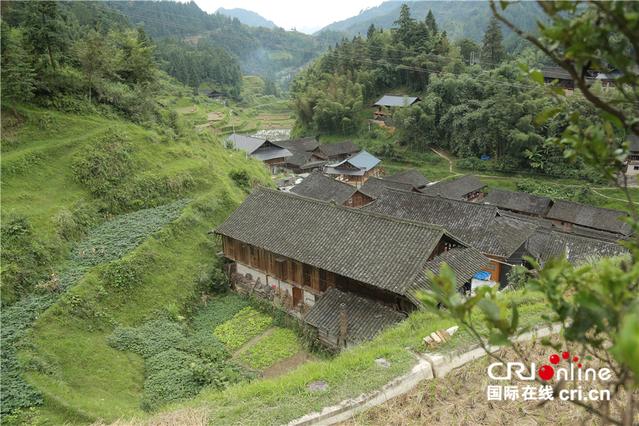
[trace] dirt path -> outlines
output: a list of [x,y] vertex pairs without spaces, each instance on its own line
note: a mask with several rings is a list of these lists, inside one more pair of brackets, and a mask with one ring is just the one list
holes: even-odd
[[431,147],[430,149],[437,155],[446,160],[449,164],[449,172],[451,173],[455,173],[453,169],[453,162],[449,157],[442,153]]
[[262,378],[269,378],[276,377],[285,373],[306,362],[314,360],[315,358],[314,356],[303,350],[301,350],[294,355],[278,362],[264,370],[262,374]]
[[[597,195],[604,198],[613,200],[618,201],[624,202],[628,202],[628,200],[627,199],[612,197],[606,195],[599,192],[597,189],[606,189],[604,188],[592,188],[592,191]],[[638,205],[639,205],[639,202],[633,201],[633,204]]]
[[256,343],[263,338],[273,333],[275,329],[275,327],[270,327],[262,333],[252,338],[234,352],[232,358],[235,358],[240,354],[246,349],[253,346]]

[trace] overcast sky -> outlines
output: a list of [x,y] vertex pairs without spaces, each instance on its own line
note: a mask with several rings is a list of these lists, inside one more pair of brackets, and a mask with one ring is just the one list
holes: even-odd
[[382,4],[382,0],[316,0],[312,1],[304,0],[195,0],[196,4],[203,10],[209,13],[215,12],[220,7],[229,8],[241,8],[253,11],[287,30],[295,28],[299,31],[311,33],[333,22],[345,19],[358,14],[361,10]]

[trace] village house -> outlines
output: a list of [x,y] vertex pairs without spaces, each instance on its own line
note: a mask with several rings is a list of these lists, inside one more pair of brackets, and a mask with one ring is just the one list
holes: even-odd
[[292,156],[291,152],[276,142],[272,142],[266,139],[236,134],[232,134],[227,139],[227,146],[239,150],[246,152],[247,155],[258,160],[262,161],[270,167],[272,173],[276,171],[278,167],[283,165],[288,157]]
[[536,226],[530,223],[501,215],[497,207],[464,201],[450,199],[408,191],[386,188],[382,194],[373,202],[361,208],[362,210],[413,221],[442,226],[490,259],[490,265],[483,271],[490,272],[490,280],[505,286],[508,273],[513,265],[522,265],[525,254],[525,244],[529,237],[535,232]]
[[360,152],[361,151],[359,147],[351,141],[344,141],[337,143],[328,143],[320,144],[317,148],[312,151],[314,156],[317,160],[321,160],[329,162],[336,162],[344,160]]
[[481,201],[484,195],[483,191],[486,186],[480,179],[475,176],[470,175],[467,175],[457,178],[440,181],[419,190],[425,194],[438,196],[455,200],[476,201]]
[[410,191],[418,191],[412,184],[408,183],[392,181],[385,179],[370,177],[365,183],[352,194],[346,205],[353,207],[360,207],[370,203],[379,197],[383,193],[386,188],[392,188]]
[[229,261],[227,268],[236,291],[266,298],[316,329],[320,340],[331,347],[343,347],[368,339],[387,326],[399,321],[419,304],[414,292],[428,287],[428,272],[439,267],[442,258],[449,259],[452,265],[463,265],[456,270],[459,289],[488,264],[488,260],[477,251],[441,227],[390,217],[259,187],[214,232],[221,237],[224,257]]
[[529,239],[526,244],[526,248],[527,252],[543,265],[546,262],[550,259],[564,256],[570,262],[574,264],[579,264],[590,261],[596,258],[605,257],[609,257],[628,254],[628,250],[616,242],[599,239],[591,237],[567,233],[549,229],[539,228]]
[[639,174],[639,137],[633,133],[628,136],[629,144],[629,153],[626,159],[625,164],[625,168],[624,173],[630,184],[636,185],[639,184],[638,178]]
[[353,193],[357,191],[353,186],[325,175],[318,171],[314,171],[301,182],[293,187],[289,192],[302,196],[322,201],[333,202],[339,205],[346,205],[352,197]]
[[631,235],[632,229],[629,223],[622,221],[628,216],[628,212],[591,206],[569,201],[561,200],[555,200],[552,206],[545,217],[551,221],[555,227],[565,232],[574,232],[580,230],[604,231],[608,233],[615,234],[619,237]]
[[567,71],[560,67],[545,67],[541,69],[543,76],[545,84],[549,85],[551,84],[564,89],[565,92],[571,93],[575,90],[575,83],[573,78]]
[[380,160],[366,151],[361,151],[356,154],[346,159],[334,164],[327,164],[324,168],[324,173],[334,176],[338,179],[358,187],[362,185],[367,181],[369,177],[376,177],[380,175],[382,170],[378,167]]
[[553,202],[550,198],[538,196],[523,192],[517,192],[493,189],[482,199],[483,203],[493,205],[503,210],[508,210],[517,213],[538,217],[545,217],[551,207]]
[[420,101],[420,97],[412,97],[397,95],[385,95],[373,104],[377,109],[374,113],[375,120],[385,120],[392,115],[393,110],[396,108],[400,108],[414,105],[415,103]]
[[428,186],[430,182],[423,174],[416,169],[413,168],[398,172],[395,174],[383,177],[383,179],[387,181],[403,183],[412,185],[412,187],[418,190],[421,190]]

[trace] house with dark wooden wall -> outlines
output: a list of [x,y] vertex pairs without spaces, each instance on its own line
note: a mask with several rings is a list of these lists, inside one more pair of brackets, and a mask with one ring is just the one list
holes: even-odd
[[603,231],[615,234],[619,236],[627,236],[631,234],[632,230],[631,226],[626,222],[622,220],[629,216],[627,212],[616,210],[596,207],[563,200],[555,200],[552,206],[545,217],[551,221],[557,228],[567,232],[571,232],[577,228],[590,229],[594,231]]
[[392,116],[393,111],[397,108],[401,108],[411,106],[420,101],[420,97],[411,97],[400,95],[384,95],[372,105],[377,108],[374,114],[375,119],[384,121]]
[[457,200],[474,201],[480,201],[484,195],[484,189],[486,186],[480,179],[472,175],[466,175],[458,178],[443,180],[422,188],[420,191],[426,194]]
[[456,271],[461,280],[469,281],[474,274],[484,268],[489,261],[477,251],[441,227],[399,219],[259,187],[214,232],[221,237],[224,253],[234,288],[239,292],[252,294],[272,301],[315,328],[321,341],[333,347],[347,346],[371,337],[385,327],[398,321],[419,304],[414,292],[428,287],[428,272],[439,265],[443,256],[454,257],[463,267]]
[[504,284],[506,283],[506,276],[512,265],[522,265],[526,241],[535,232],[536,226],[527,222],[501,216],[497,207],[396,189],[386,188],[382,194],[373,202],[362,207],[362,210],[403,219],[442,226],[490,259],[490,265],[483,270],[490,273],[490,280]]
[[276,142],[273,142],[266,139],[236,134],[232,134],[227,139],[227,146],[239,150],[244,151],[249,156],[263,162],[270,166],[271,172],[275,172],[278,166],[282,166],[288,157],[292,156],[291,152]]
[[314,171],[301,182],[293,187],[289,192],[302,196],[322,201],[333,202],[339,205],[346,205],[357,190],[355,187],[325,175],[318,171]]
[[523,192],[517,192],[493,189],[481,200],[485,204],[493,205],[501,209],[532,216],[539,217],[543,217],[547,214],[551,207],[553,202],[550,198],[538,196]]
[[361,151],[356,154],[346,159],[334,164],[327,164],[323,170],[325,174],[334,176],[338,179],[358,187],[362,186],[367,181],[369,177],[378,177],[382,172],[379,167],[380,160],[366,151]]

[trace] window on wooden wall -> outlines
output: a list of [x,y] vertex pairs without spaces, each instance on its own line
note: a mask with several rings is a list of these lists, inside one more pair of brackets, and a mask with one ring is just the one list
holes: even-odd
[[276,276],[281,280],[287,280],[287,262],[285,258],[283,258],[279,257],[275,259],[276,265]]
[[327,287],[327,275],[328,275],[326,271],[320,268],[319,273],[319,291],[323,292],[326,291]]
[[304,264],[303,267],[303,285],[310,287],[312,286],[312,270],[313,268],[309,265]]

